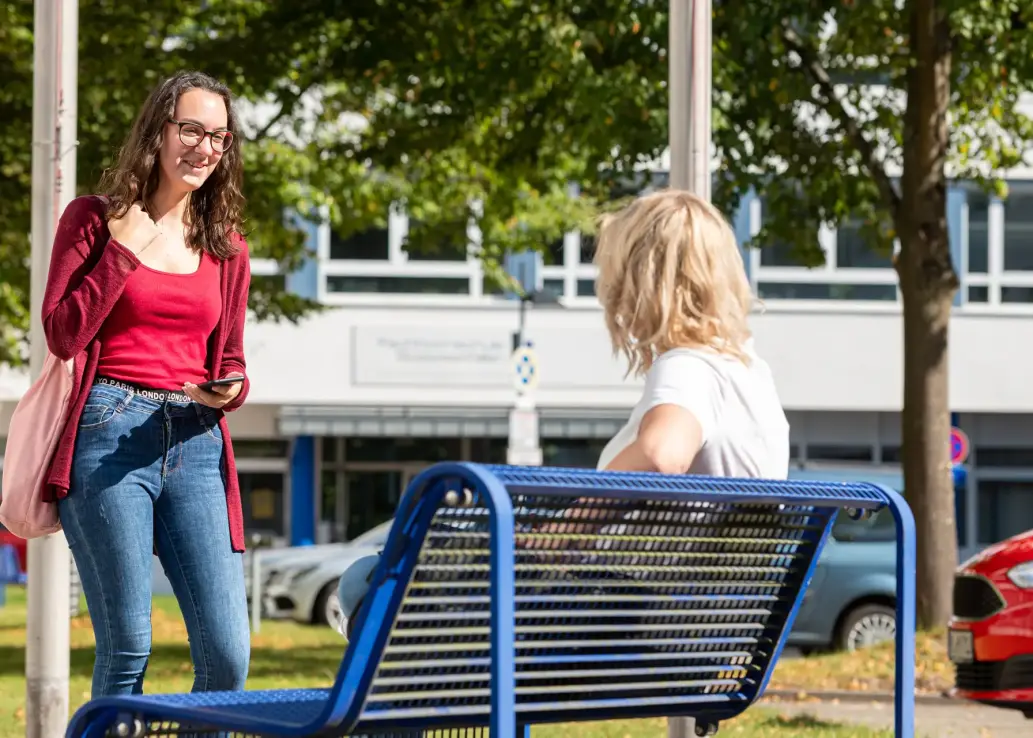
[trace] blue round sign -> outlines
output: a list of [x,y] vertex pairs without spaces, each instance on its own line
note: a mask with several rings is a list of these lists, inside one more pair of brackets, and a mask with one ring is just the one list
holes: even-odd
[[967,435],[960,429],[956,427],[952,427],[951,432],[951,459],[953,464],[963,464],[967,459],[970,449],[970,444]]

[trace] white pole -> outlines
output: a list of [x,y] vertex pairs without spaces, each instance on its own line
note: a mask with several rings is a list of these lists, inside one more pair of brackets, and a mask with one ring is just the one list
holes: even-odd
[[691,187],[690,170],[690,108],[691,68],[690,49],[692,0],[669,0],[669,47],[668,51],[669,73],[668,87],[669,99],[669,132],[670,188],[688,191]]
[[[38,377],[45,359],[45,339],[42,331],[41,306],[47,278],[52,241],[60,214],[75,194],[78,43],[78,0],[36,0],[34,7],[34,63],[31,250],[31,289],[30,378]],[[69,614],[70,558],[64,536],[59,533],[28,542],[28,614],[26,652],[26,738],[59,738],[64,735],[69,717]]]
[[708,201],[711,196],[711,173],[710,169],[712,130],[712,0],[692,0],[691,27],[691,55],[689,101],[690,119],[689,128],[690,144],[689,175],[691,191]]
[[[669,11],[669,128],[670,188],[688,190],[708,200],[711,194],[710,158],[712,99],[712,0],[670,0]],[[675,717],[668,720],[668,738],[688,738],[696,733],[692,718]]]

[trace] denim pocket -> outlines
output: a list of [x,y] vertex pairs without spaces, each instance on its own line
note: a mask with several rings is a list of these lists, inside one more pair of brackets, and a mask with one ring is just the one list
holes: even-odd
[[122,390],[102,385],[95,385],[89,395],[79,420],[78,430],[87,430],[100,428],[106,425],[122,413],[126,406],[128,398],[127,394]]
[[114,419],[118,412],[116,408],[107,405],[99,404],[91,404],[85,406],[80,419],[79,426],[79,430],[88,430],[102,427]]
[[215,409],[204,406],[200,409],[199,418],[207,436],[212,439],[221,443],[223,440],[221,428],[219,426],[220,413]]

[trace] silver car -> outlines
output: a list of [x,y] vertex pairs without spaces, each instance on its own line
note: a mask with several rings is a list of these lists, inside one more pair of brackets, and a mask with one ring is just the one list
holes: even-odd
[[388,521],[371,529],[348,543],[338,544],[336,549],[323,555],[295,560],[284,566],[278,566],[263,592],[263,608],[282,613],[300,622],[334,626],[339,620],[339,605],[337,593],[337,583],[344,571],[360,558],[380,552],[386,543],[393,521]]

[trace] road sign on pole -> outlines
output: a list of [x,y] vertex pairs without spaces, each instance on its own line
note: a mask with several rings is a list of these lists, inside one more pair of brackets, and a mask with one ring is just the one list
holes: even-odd
[[[50,255],[58,218],[75,194],[76,175],[78,44],[78,0],[35,1],[34,6],[34,35],[32,163],[30,379],[37,379],[44,363],[46,347],[42,326],[41,307],[49,269]],[[28,542],[28,608],[26,650],[26,738],[59,738],[65,734],[69,717],[70,556],[63,533],[56,533]]]
[[951,448],[951,459],[953,464],[958,465],[963,464],[966,462],[970,452],[970,443],[968,437],[960,428],[952,427],[950,436]]

